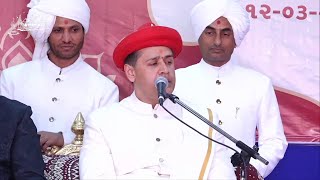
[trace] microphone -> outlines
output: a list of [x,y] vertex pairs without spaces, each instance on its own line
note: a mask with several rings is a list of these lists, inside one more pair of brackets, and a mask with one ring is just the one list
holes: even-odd
[[162,106],[164,101],[167,96],[166,89],[168,85],[168,81],[165,77],[161,76],[159,76],[155,81],[155,85],[157,89],[158,95],[158,100],[160,105]]

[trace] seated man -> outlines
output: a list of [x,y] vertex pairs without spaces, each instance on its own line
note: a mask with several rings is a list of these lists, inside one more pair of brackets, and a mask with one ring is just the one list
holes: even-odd
[[39,143],[39,139],[35,125],[30,117],[32,113],[31,108],[17,101],[10,100],[0,95],[0,165],[0,179],[31,180],[44,180],[44,164],[41,153],[41,149]]
[[[182,39],[176,30],[167,27],[151,25],[143,27],[123,39],[116,48],[113,55],[116,66],[123,70],[127,78],[133,83],[134,91],[131,95],[120,102],[112,105],[107,108],[102,108],[92,113],[86,123],[83,146],[80,152],[80,179],[87,179],[235,179],[235,174],[229,158],[225,154],[225,148],[208,140],[175,119],[158,104],[157,90],[154,82],[161,76],[168,80],[167,92],[172,93],[175,86],[175,72],[174,59],[182,50]],[[221,142],[223,138],[220,134],[215,132],[204,123],[178,105],[166,99],[163,106],[186,123],[206,135]],[[211,119],[215,125],[218,120],[216,114],[211,114]],[[203,108],[200,113],[208,116],[211,111]]]

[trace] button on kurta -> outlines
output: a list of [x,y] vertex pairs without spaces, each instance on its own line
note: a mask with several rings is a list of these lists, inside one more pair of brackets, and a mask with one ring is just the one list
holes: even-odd
[[155,119],[156,118],[159,116],[156,114],[153,115]]
[[60,78],[56,78],[56,82],[60,82],[62,80]]
[[53,122],[55,119],[52,117],[50,117],[49,120],[51,122]]
[[219,85],[221,84],[221,81],[220,80],[216,80],[216,84]]
[[221,104],[221,100],[219,99],[217,99],[216,102],[217,104]]
[[220,125],[222,125],[223,123],[220,119],[218,123]]
[[58,99],[55,97],[53,97],[52,100],[54,102],[56,102]]
[[159,158],[159,162],[161,163],[165,161],[164,160],[163,158]]
[[160,142],[161,139],[160,138],[156,138],[156,141],[159,142]]

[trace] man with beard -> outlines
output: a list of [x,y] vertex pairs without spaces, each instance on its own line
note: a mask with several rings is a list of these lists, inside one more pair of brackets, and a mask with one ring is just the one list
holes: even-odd
[[[267,166],[257,160],[251,158],[250,163],[257,169],[261,176],[267,177],[283,157],[287,147],[287,143],[280,115],[277,101],[271,80],[264,75],[256,71],[239,66],[234,62],[233,51],[241,42],[249,30],[250,21],[247,13],[237,0],[204,0],[194,7],[191,13],[191,20],[195,35],[198,40],[199,46],[202,56],[201,61],[197,64],[176,71],[177,77],[177,85],[175,90],[175,94],[182,98],[187,98],[197,104],[208,107],[214,107],[219,116],[219,123],[223,129],[237,139],[245,143],[251,147],[255,146],[256,136],[256,130],[258,130],[259,138],[258,137],[259,154],[270,162]],[[235,144],[230,141],[225,142],[236,149]],[[234,153],[229,150],[229,157]]]
[[32,118],[37,128],[40,135],[40,143],[44,152],[48,147],[57,146],[61,147],[65,144],[71,143],[75,135],[71,131],[71,126],[76,116],[80,111],[85,117],[92,111],[97,108],[119,100],[118,89],[116,85],[110,80],[98,72],[85,62],[80,52],[83,46],[85,33],[87,33],[89,29],[90,10],[85,0],[70,0],[66,1],[62,0],[35,0],[27,4],[30,8],[27,19],[27,27],[35,41],[35,48],[32,61],[21,64],[7,69],[2,72],[0,83],[1,83],[0,92],[3,96],[20,101],[30,106],[34,112]]

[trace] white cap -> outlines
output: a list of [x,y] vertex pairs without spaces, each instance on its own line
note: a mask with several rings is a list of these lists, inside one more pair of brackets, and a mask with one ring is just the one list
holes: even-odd
[[250,21],[247,13],[238,0],[203,0],[194,7],[191,12],[191,23],[195,34],[195,38],[198,40],[200,36],[207,26],[213,23],[217,19],[222,16],[227,18],[232,27],[234,35],[236,45],[239,46],[249,30],[250,26]]
[[33,59],[41,59],[46,56],[48,49],[49,51],[49,46],[47,40],[52,31],[57,16],[74,20],[82,24],[86,33],[88,32],[89,28],[90,14],[90,10],[88,5],[85,0],[31,0],[27,6],[32,9],[30,9],[27,16],[26,25],[29,31],[35,42],[35,49],[33,55]]

